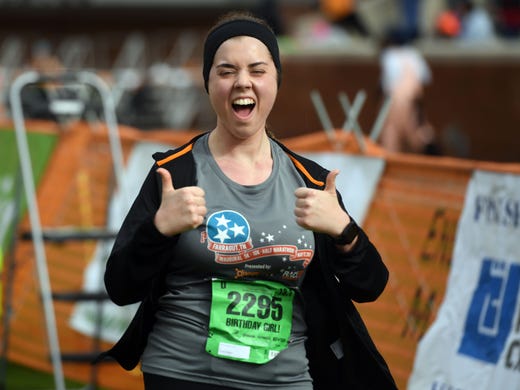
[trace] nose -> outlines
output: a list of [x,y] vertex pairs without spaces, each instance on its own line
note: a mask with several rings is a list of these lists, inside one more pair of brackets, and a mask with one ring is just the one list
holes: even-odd
[[252,84],[251,85],[251,81],[250,76],[248,72],[244,70],[242,70],[237,73],[237,76],[235,82],[235,87],[238,88],[250,88]]

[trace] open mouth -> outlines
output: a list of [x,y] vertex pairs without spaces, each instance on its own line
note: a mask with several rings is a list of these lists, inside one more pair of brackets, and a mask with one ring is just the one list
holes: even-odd
[[251,114],[256,104],[254,100],[250,98],[240,98],[233,101],[232,106],[235,113],[240,117],[246,117]]

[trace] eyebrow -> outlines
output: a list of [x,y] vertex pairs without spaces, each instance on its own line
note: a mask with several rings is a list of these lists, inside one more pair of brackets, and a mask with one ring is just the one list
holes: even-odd
[[[237,68],[236,66],[228,63],[224,63],[216,65],[216,68],[233,68],[233,69]],[[248,68],[253,68],[262,65],[268,65],[268,63],[263,61],[259,61],[259,62],[252,63],[248,65]]]

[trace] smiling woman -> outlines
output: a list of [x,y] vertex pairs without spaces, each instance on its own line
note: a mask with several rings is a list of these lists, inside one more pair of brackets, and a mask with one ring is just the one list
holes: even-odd
[[[221,150],[222,145],[214,141],[222,138],[220,134],[231,132],[239,140],[254,135],[254,139],[267,141],[263,134],[267,119],[273,107],[278,90],[281,72],[281,66],[277,41],[273,32],[262,20],[228,17],[216,25],[209,33],[205,42],[203,74],[210,101],[217,115],[217,126],[214,131],[214,136],[210,137],[215,153],[227,154],[227,150]],[[247,180],[253,166],[242,159],[243,174],[235,172],[234,178],[243,184],[259,184]],[[269,147],[260,149],[265,153],[257,156],[256,160],[270,160]],[[257,181],[263,181],[268,175],[267,171],[264,175],[258,175]]]
[[[269,175],[271,167],[271,158],[269,140],[265,135],[266,122],[274,104],[278,88],[275,65],[265,45],[257,39],[249,36],[238,36],[229,39],[222,43],[215,54],[212,68],[209,75],[208,90],[210,101],[217,115],[217,124],[209,138],[210,147],[218,162],[221,158],[228,159],[229,147],[248,139],[251,147],[247,149],[235,149],[233,156],[239,160],[242,173],[238,172],[229,172],[239,183],[251,185],[258,184]],[[264,174],[258,176],[256,182],[252,182],[248,179],[255,166],[259,169],[258,163],[265,170]]]
[[296,154],[270,136],[265,124],[275,103],[281,78],[281,66],[276,36],[264,21],[243,13],[227,15],[208,33],[204,48],[203,79],[217,118],[214,129],[198,136],[182,147],[154,155],[155,161],[119,233],[107,263],[105,285],[112,300],[119,305],[143,302],[124,336],[106,355],[112,356],[127,370],[133,369],[140,361],[146,390],[265,389],[278,390],[395,389],[395,383],[384,360],[375,347],[352,301],[363,302],[376,300],[386,286],[388,272],[379,254],[364,232],[349,215],[335,186],[338,170],[330,171]]

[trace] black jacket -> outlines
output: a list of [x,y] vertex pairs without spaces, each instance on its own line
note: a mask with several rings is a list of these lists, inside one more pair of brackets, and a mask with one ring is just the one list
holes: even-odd
[[[362,229],[355,247],[347,254],[338,253],[329,235],[315,233],[315,255],[309,266],[301,289],[306,302],[306,320],[308,328],[307,353],[311,375],[314,381],[314,389],[320,390],[349,389],[384,390],[397,388],[384,360],[374,345],[362,320],[352,301],[365,302],[376,300],[385,287],[388,279],[388,272],[379,254]],[[154,155],[156,162],[150,171],[120,230],[108,261],[105,273],[105,284],[110,297],[117,305],[125,305],[141,301],[138,311],[124,334],[114,347],[100,356],[97,361],[109,356],[117,360],[124,369],[131,370],[138,364],[154,322],[157,300],[164,291],[164,277],[167,264],[171,259],[171,249],[179,237],[166,237],[159,233],[152,222],[161,200],[161,180],[155,172],[159,165],[169,170],[175,188],[197,184],[195,166],[191,149],[198,136],[178,149]],[[323,189],[328,171],[317,164],[294,153],[280,144],[294,163],[309,188]],[[332,346],[342,345],[342,352],[334,354]]]

